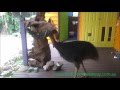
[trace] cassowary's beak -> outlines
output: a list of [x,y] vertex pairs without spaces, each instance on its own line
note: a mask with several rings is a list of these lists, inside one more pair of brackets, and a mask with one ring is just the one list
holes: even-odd
[[57,30],[47,30],[45,31],[44,32],[44,38],[49,37],[50,37],[51,40],[53,44],[53,48],[56,41],[57,43],[59,41],[58,32]]

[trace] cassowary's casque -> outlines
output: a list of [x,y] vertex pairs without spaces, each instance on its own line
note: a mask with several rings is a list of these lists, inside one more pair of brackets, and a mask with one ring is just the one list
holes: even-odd
[[94,45],[93,46],[90,42],[82,41],[77,41],[65,42],[61,42],[57,41],[58,39],[58,34],[57,30],[52,30],[48,28],[52,25],[49,23],[45,23],[45,24],[40,27],[43,28],[41,27],[46,27],[46,30],[43,30],[44,34],[45,32],[45,36],[49,36],[50,37],[54,47],[58,50],[61,56],[66,60],[74,64],[75,66],[76,71],[75,72],[75,78],[76,76],[80,66],[81,63],[85,71],[86,72],[85,68],[83,64],[83,61],[89,59],[98,60],[98,54],[97,50]]

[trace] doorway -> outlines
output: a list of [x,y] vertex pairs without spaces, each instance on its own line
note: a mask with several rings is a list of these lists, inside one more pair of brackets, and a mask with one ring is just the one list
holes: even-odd
[[68,39],[71,40],[77,40],[77,35],[78,21],[78,12],[68,12]]

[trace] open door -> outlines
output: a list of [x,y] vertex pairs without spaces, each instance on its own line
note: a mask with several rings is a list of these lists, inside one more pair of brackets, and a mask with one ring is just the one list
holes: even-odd
[[78,23],[78,12],[68,12],[68,39],[71,40],[77,40],[77,35],[78,31],[77,33]]
[[62,41],[69,39],[68,38],[68,12],[59,12],[59,40]]

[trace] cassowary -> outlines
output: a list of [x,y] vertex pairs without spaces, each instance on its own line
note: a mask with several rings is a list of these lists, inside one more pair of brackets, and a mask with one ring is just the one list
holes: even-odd
[[57,41],[58,36],[58,32],[55,30],[49,31],[51,30],[47,30],[46,36],[47,35],[50,37],[54,47],[57,49],[61,56],[62,57],[69,62],[73,63],[75,66],[75,75],[74,77],[78,76],[77,75],[77,73],[80,67],[80,64],[82,64],[84,71],[87,73],[85,68],[83,64],[83,61],[88,59],[97,60],[98,60],[99,55],[98,54],[97,50],[95,46],[89,42],[85,41],[77,41],[65,42],[61,42]]

